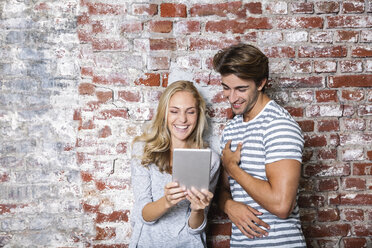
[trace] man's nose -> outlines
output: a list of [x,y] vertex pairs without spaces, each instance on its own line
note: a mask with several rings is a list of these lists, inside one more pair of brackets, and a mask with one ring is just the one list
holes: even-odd
[[235,102],[238,98],[236,94],[236,91],[235,90],[231,90],[229,93],[227,99],[228,97],[229,102]]

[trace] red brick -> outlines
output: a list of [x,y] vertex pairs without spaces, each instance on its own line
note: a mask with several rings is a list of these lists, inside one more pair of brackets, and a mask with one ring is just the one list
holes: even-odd
[[346,100],[347,101],[360,101],[364,100],[364,92],[361,90],[343,90],[342,93],[342,99]]
[[193,80],[197,83],[203,85],[216,85],[220,86],[221,82],[221,80],[220,76],[215,75],[211,75],[210,72],[200,72],[198,73],[194,73],[194,75]]
[[358,115],[361,116],[370,116],[372,113],[372,105],[359,105],[358,108]]
[[0,204],[0,215],[2,215],[6,213],[10,213],[11,211],[11,209],[13,209],[17,208],[17,205],[15,204]]
[[130,23],[126,23],[122,24],[121,28],[121,32],[125,33],[123,34],[130,33],[139,33],[143,31],[143,26],[142,22],[138,22],[132,21]]
[[317,215],[316,210],[307,208],[301,208],[300,211],[300,217],[301,223],[308,222],[313,222],[316,218]]
[[156,57],[152,56],[148,58],[148,69],[151,70],[165,70],[169,69],[170,65],[170,59],[167,57]]
[[101,138],[105,138],[111,136],[112,134],[111,128],[108,126],[106,126],[100,130],[99,133],[98,137]]
[[160,5],[160,9],[161,17],[187,17],[187,12],[186,5],[182,4],[167,3],[163,3]]
[[213,103],[221,103],[226,102],[226,98],[224,97],[222,92],[217,92],[219,93],[215,94],[211,101]]
[[77,17],[77,24],[79,25],[83,25],[90,24],[90,19],[88,13],[83,13],[83,14]]
[[117,74],[111,74],[113,75],[105,76],[94,76],[93,78],[93,82],[94,84],[111,85],[115,85],[128,86],[129,84],[125,75]]
[[346,57],[347,53],[347,48],[344,46],[332,46],[328,47],[324,46],[315,46],[317,47],[311,46],[306,46],[308,47],[301,46],[298,51],[299,55],[297,55],[301,58],[312,58],[317,57],[321,58],[340,57]]
[[337,71],[337,63],[336,61],[332,61],[326,60],[328,61],[315,61],[314,64],[314,71],[317,73],[333,73]]
[[277,19],[277,27],[280,29],[290,29],[309,28],[314,28],[314,29],[323,27],[323,18],[321,17],[280,17],[278,18]]
[[351,193],[349,194],[341,194],[340,199],[340,203],[346,205],[371,205],[372,203],[372,194],[367,194],[369,193],[364,194],[360,193],[360,194]]
[[344,130],[353,131],[361,131],[365,130],[366,126],[366,122],[364,119],[356,118],[348,118],[346,119],[342,119],[343,128]]
[[337,120],[320,120],[322,121],[318,121],[318,131],[321,132],[326,132],[339,131],[339,121]]
[[119,154],[125,154],[127,151],[127,144],[122,142],[122,143],[117,144],[116,148],[116,152]]
[[335,149],[321,149],[318,151],[318,155],[317,157],[321,160],[326,160],[328,159],[337,160],[337,150]]
[[129,211],[127,210],[123,211],[113,211],[113,212],[109,214],[105,214],[98,212],[97,215],[96,219],[96,223],[111,222],[128,222],[128,219]]
[[134,15],[144,15],[153,16],[157,14],[158,12],[158,5],[156,4],[133,4],[132,6],[132,10]]
[[165,20],[161,21],[158,21],[154,20],[149,22],[149,28],[151,32],[162,33],[170,33],[172,31],[173,27],[173,23],[174,22]]
[[364,9],[365,2],[363,1],[351,1],[347,2],[343,2],[342,5],[342,9],[341,7],[342,12],[346,14],[353,13],[360,13],[364,12],[365,7]]
[[355,225],[354,228],[354,232],[356,236],[362,236],[371,237],[372,235],[372,225],[369,223],[365,225]]
[[93,68],[89,67],[81,67],[81,74],[83,78],[86,76],[92,77],[93,75]]
[[346,16],[339,15],[335,16],[331,16],[327,17],[328,28],[366,28],[370,26],[371,22],[368,18],[368,16]]
[[298,204],[300,208],[319,207],[323,207],[325,202],[325,197],[321,195],[300,195],[298,199]]
[[346,176],[350,175],[350,165],[346,163],[342,163],[332,164],[326,163],[328,164],[311,164],[305,165],[304,172],[304,176],[307,177],[315,176],[319,177],[334,176]]
[[316,13],[335,13],[339,12],[340,7],[338,2],[332,1],[318,1],[320,2],[315,2],[316,9]]
[[302,77],[282,78],[277,78],[278,82],[277,81],[278,85],[279,85],[284,88],[312,88],[316,87],[321,88],[319,87],[324,87],[323,78],[324,77],[311,76],[309,77]]
[[208,108],[206,112],[210,118],[218,118],[229,119],[229,118],[232,114],[231,108],[229,108],[212,107]]
[[[370,47],[357,47],[353,49],[352,50],[352,57],[372,57],[372,48]],[[370,85],[371,87],[372,83],[370,80]]]
[[141,98],[141,96],[139,92],[127,91],[118,91],[118,98],[128,102],[140,102]]
[[108,101],[113,99],[113,92],[111,91],[96,91],[96,94],[98,101],[103,102],[108,102]]
[[235,2],[226,3],[208,4],[199,4],[193,5],[190,9],[190,15],[193,16],[207,16],[214,15],[222,17],[226,17],[228,14],[232,14],[240,17],[244,17],[246,15],[245,14],[242,16],[243,13],[241,9],[242,5],[243,4],[239,1]]
[[221,38],[222,39],[202,38],[190,38],[190,51],[201,50],[217,50],[222,49],[231,45],[233,45],[239,43],[239,40],[235,39]]
[[344,209],[342,210],[344,217],[344,219],[347,221],[363,221],[364,219],[364,211],[361,209]]
[[370,87],[372,83],[372,74],[366,75],[348,75],[334,76],[330,76],[328,79],[329,84],[328,86],[333,88],[350,87]]
[[291,5],[292,13],[299,14],[310,14],[314,12],[314,8],[313,3],[299,2],[301,3],[292,3]]
[[292,72],[297,73],[311,73],[312,69],[312,65],[311,61],[290,61],[289,63],[290,69]]
[[302,121],[297,121],[300,127],[303,132],[313,132],[314,130],[314,121],[310,120],[306,120]]
[[81,129],[86,129],[84,130],[89,129],[94,129],[95,127],[94,122],[92,120],[88,120],[84,122],[83,121]]
[[357,42],[358,40],[359,33],[358,31],[348,30],[338,30],[335,35],[335,41],[338,42]]
[[259,2],[251,2],[244,4],[244,6],[243,11],[248,10],[249,13],[254,14],[262,14],[262,3],[258,1]]
[[145,76],[140,78],[137,80],[135,82],[136,85],[156,86],[160,86],[160,74],[152,73],[145,73]]
[[337,91],[335,90],[320,90],[315,92],[316,96],[317,103],[318,102],[338,102]]
[[343,236],[347,236],[350,230],[350,225],[348,224],[316,224],[318,225],[305,226],[303,227],[304,235],[307,237],[326,237]]
[[342,73],[351,73],[362,72],[363,68],[363,62],[360,60],[346,60],[344,61],[339,61],[340,68]]
[[270,58],[294,58],[295,56],[295,49],[292,47],[274,47],[276,46],[268,48],[263,49],[263,53]]
[[331,178],[327,179],[320,179],[318,182],[318,190],[321,191],[334,191],[338,190],[339,186],[338,181],[336,178]]
[[5,173],[0,173],[0,183],[6,182],[10,181],[10,177],[9,174],[4,172]]
[[342,240],[344,248],[360,248],[367,247],[367,242],[365,238],[343,238]]
[[90,15],[121,15],[126,13],[126,9],[124,5],[118,5],[99,3],[89,3],[88,6],[88,10]]
[[171,50],[173,51],[177,49],[177,44],[176,39],[172,38],[165,38],[161,39],[150,39],[150,49],[153,50]]
[[284,108],[294,117],[303,117],[303,108],[290,107],[288,106]]
[[333,43],[333,38],[334,34],[332,32],[322,31],[314,31],[310,33],[310,42],[313,43]]
[[115,109],[111,110],[102,110],[100,113],[100,115],[101,117],[97,119],[105,119],[105,120],[117,117],[118,118],[128,119],[128,111],[124,109]]
[[82,29],[78,29],[77,32],[78,38],[81,43],[91,42],[92,38],[92,34],[91,31],[84,30]]
[[96,34],[101,33],[107,32],[106,28],[105,27],[102,22],[103,21],[96,21],[92,22],[92,33]]
[[92,205],[86,204],[88,203],[83,203],[82,207],[83,207],[84,212],[97,213],[99,208],[99,205],[94,206]]
[[92,46],[93,50],[98,50],[98,51],[102,50],[115,51],[123,50],[125,51],[129,49],[128,42],[127,40],[120,40],[102,39],[94,39],[92,43]]
[[108,240],[113,238],[116,237],[116,228],[110,227],[101,228],[97,226],[96,227],[96,235],[95,239],[98,240]]
[[331,236],[330,239],[321,239],[317,238],[316,241],[316,243],[317,245],[310,247],[308,243],[308,248],[330,248],[338,247],[339,245],[339,241],[338,239],[334,240]]
[[340,220],[340,214],[338,209],[322,209],[318,210],[318,221],[323,222],[331,222]]
[[349,178],[343,178],[342,181],[343,189],[348,190],[366,190],[366,180],[363,178],[353,178],[347,177]]
[[255,29],[269,29],[273,28],[268,18],[264,17],[250,17],[248,18],[247,18],[243,21],[231,20],[209,21],[206,24],[205,30],[208,32],[212,32],[229,33],[229,32],[243,34],[246,30]]
[[178,34],[184,34],[199,33],[201,29],[200,26],[201,25],[199,21],[179,21],[174,24],[174,32]]
[[168,83],[169,75],[169,73],[161,73],[162,87],[167,87]]
[[369,160],[372,160],[372,149],[371,151],[367,151],[367,156]]
[[316,135],[311,136],[307,135],[304,137],[305,141],[305,147],[322,147],[327,145],[327,140],[325,136],[323,135],[318,136]]
[[95,86],[93,84],[87,83],[80,83],[79,86],[79,94],[82,95],[93,95],[95,92]]
[[81,110],[75,110],[73,116],[73,120],[77,121],[80,120],[81,121],[82,119],[81,114]]

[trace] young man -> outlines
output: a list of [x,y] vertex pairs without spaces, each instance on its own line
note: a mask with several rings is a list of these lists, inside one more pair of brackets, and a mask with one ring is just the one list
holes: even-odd
[[222,160],[223,164],[222,185],[219,196],[219,205],[232,221],[231,247],[306,247],[299,219],[299,209],[297,205],[297,192],[301,170],[302,154],[304,142],[301,130],[287,111],[272,100],[264,92],[264,88],[267,83],[269,71],[268,66],[268,59],[260,50],[253,46],[245,44],[238,44],[225,49],[218,52],[213,59],[214,69],[221,74],[224,97],[228,100],[235,116],[225,127],[221,139]]

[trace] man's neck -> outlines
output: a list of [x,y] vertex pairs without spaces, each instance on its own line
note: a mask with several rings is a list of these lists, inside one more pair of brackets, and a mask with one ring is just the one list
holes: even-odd
[[265,94],[263,93],[261,93],[258,97],[256,102],[252,109],[243,114],[243,118],[244,122],[247,122],[255,118],[262,110],[271,99]]

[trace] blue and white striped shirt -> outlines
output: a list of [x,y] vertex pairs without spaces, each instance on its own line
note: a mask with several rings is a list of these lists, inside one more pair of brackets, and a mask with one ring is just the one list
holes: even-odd
[[[292,159],[302,162],[302,154],[304,143],[303,136],[300,128],[287,111],[272,100],[264,108],[255,118],[247,122],[243,122],[243,115],[236,115],[226,126],[223,132],[221,142],[221,152],[228,140],[232,140],[231,148],[234,152],[239,143],[243,144],[241,152],[241,162],[240,167],[252,176],[262,180],[267,180],[265,168],[265,165],[271,163],[284,159]],[[233,224],[230,245],[232,247],[306,247],[300,224],[299,215],[299,209],[297,203],[290,216],[286,219],[282,219],[272,214],[258,204],[233,178],[229,177],[229,181],[232,197],[235,201],[242,202],[254,208],[264,214],[258,217],[271,226],[267,237],[251,239],[247,237]]]

